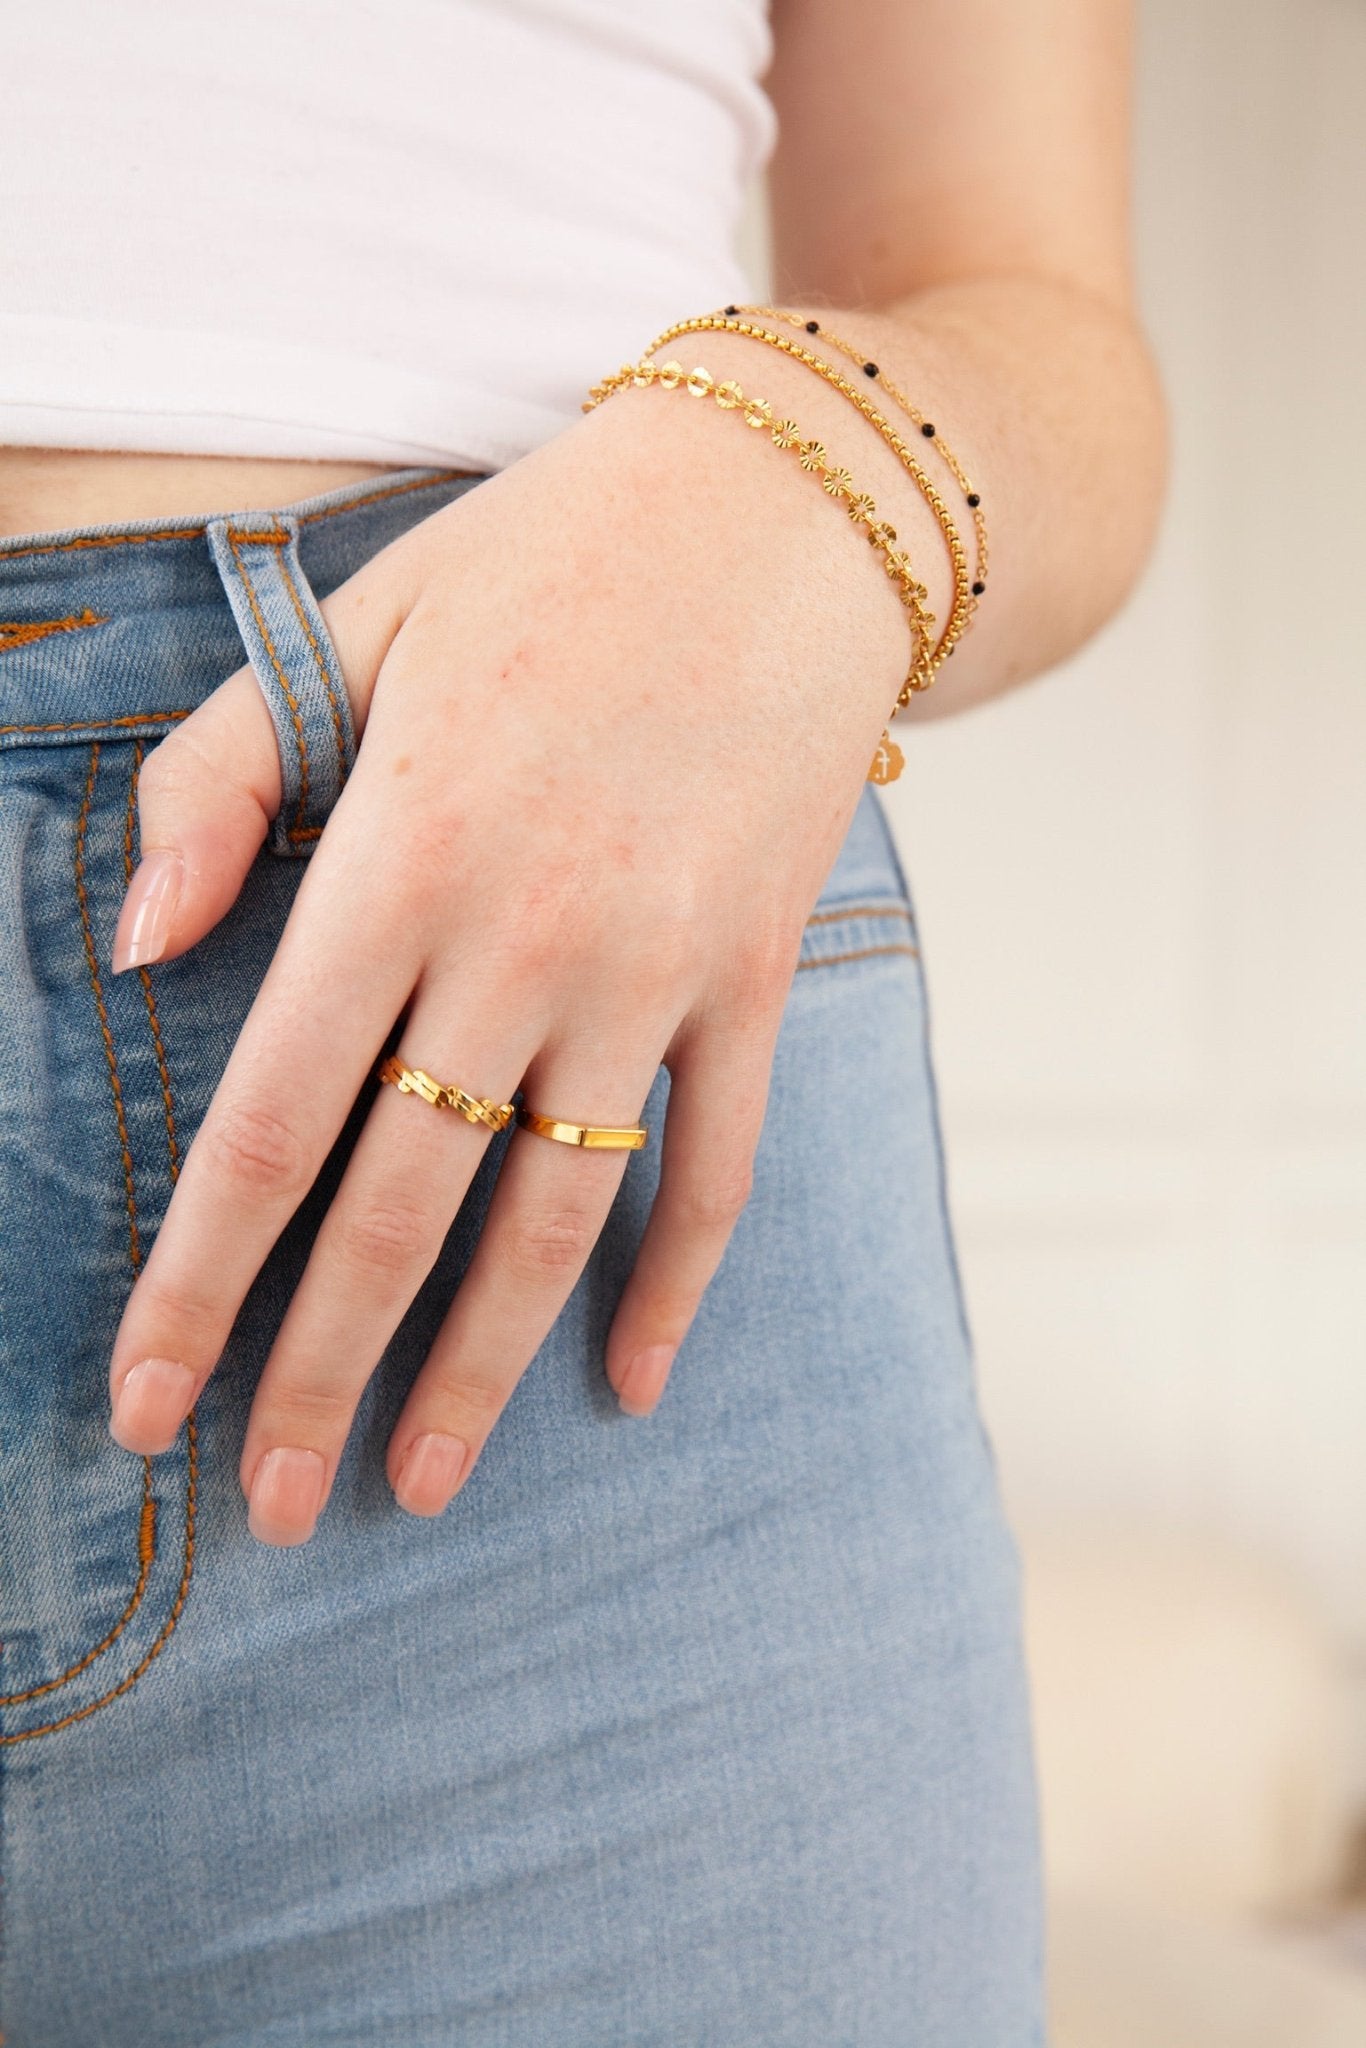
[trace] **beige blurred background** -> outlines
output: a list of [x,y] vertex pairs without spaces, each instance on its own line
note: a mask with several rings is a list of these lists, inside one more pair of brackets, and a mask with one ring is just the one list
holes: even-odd
[[918,730],[890,801],[925,941],[955,1211],[987,1413],[1024,1556],[1050,1882],[1055,2048],[1366,2048],[1366,698],[1360,554],[1366,535],[1366,0],[1142,0],[1137,230],[1144,298],[1175,413],[1175,471],[1162,543],[1142,588],[1119,622],[1064,670],[981,712]]

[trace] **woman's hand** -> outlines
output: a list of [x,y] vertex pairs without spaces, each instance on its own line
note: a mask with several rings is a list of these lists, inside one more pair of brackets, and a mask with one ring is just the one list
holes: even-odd
[[[166,1449],[217,1361],[248,1288],[314,1179],[400,1016],[399,1058],[467,1091],[581,1123],[633,1124],[661,1062],[672,1076],[659,1195],[608,1340],[607,1376],[631,1414],[651,1409],[748,1193],[774,1044],[805,920],[839,849],[910,644],[895,593],[879,590],[870,549],[789,456],[686,395],[629,392],[397,540],[324,603],[363,741],[125,1312],[112,1355],[113,1430],[139,1453]],[[275,1544],[306,1541],[329,1490],[360,1394],[435,1260],[490,1138],[483,1127],[381,1087],[268,1358],[252,1408],[240,1465],[254,1533]],[[582,1271],[618,1188],[625,1157],[515,1135],[473,1260],[391,1437],[386,1464],[398,1501],[416,1514],[438,1514],[462,1481]],[[243,668],[155,750],[141,774],[142,862],[123,912],[115,964],[175,956],[199,940],[232,904],[281,798],[275,735],[254,676]]]

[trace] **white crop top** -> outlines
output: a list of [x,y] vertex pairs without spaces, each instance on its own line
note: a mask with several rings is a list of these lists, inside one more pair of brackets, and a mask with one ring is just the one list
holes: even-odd
[[0,126],[0,444],[502,467],[576,417],[589,384],[640,350],[670,320],[718,307],[746,290],[733,245],[748,185],[770,150],[775,122],[760,82],[770,51],[766,0],[96,0],[43,0],[5,11],[6,107]]

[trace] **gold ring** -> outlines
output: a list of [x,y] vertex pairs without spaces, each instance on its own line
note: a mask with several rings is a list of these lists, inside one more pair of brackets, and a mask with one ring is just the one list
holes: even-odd
[[410,1069],[395,1056],[390,1056],[377,1069],[377,1078],[382,1083],[392,1083],[403,1093],[416,1094],[432,1106],[453,1110],[471,1123],[481,1123],[495,1133],[505,1130],[514,1118],[514,1105],[510,1103],[499,1105],[486,1098],[476,1098],[457,1086],[439,1083],[423,1071]]
[[524,1108],[516,1109],[516,1122],[520,1128],[557,1142],[592,1149],[635,1150],[645,1146],[648,1134],[645,1126],[603,1127],[568,1122],[541,1115]]

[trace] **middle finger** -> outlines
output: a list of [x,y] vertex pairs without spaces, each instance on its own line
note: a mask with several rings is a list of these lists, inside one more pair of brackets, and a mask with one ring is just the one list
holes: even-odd
[[[252,1531],[262,1541],[288,1545],[306,1540],[325,1502],[362,1392],[434,1264],[493,1135],[488,1126],[388,1084],[380,1086],[267,1360],[250,1415],[239,1469]],[[506,1103],[535,1047],[500,1034],[496,1051],[477,1026],[453,1027],[437,996],[419,997],[396,1056],[408,1067],[498,1104]]]

